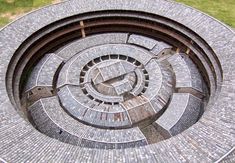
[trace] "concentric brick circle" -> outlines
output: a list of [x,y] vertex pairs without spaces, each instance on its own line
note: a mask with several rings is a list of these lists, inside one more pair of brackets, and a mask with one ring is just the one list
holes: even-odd
[[216,20],[193,9],[173,2],[163,0],[135,1],[124,0],[110,1],[102,0],[98,1],[90,0],[85,2],[78,0],[70,0],[38,10],[23,17],[2,29],[0,33],[0,52],[1,56],[0,65],[0,143],[0,160],[11,162],[59,162],[155,162],[217,162],[231,158],[234,152],[234,90],[233,58],[235,34],[231,30]]
[[[123,44],[106,44],[89,48],[75,55],[65,63],[58,76],[57,87],[59,90],[57,94],[61,102],[63,108],[74,117],[91,125],[98,126],[102,128],[122,128],[131,127],[139,122],[156,117],[158,114],[168,102],[173,90],[173,74],[171,74],[170,68],[154,59],[154,55],[146,50],[133,45]],[[127,38],[127,34],[118,34],[113,33],[112,35],[116,37],[122,37]],[[162,92],[163,88],[166,92],[166,96]],[[157,101],[160,97],[163,101]]]

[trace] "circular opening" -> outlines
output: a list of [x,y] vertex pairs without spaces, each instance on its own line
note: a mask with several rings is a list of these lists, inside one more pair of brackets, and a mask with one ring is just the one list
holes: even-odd
[[[49,25],[25,40],[15,54],[8,69],[7,80],[8,93],[17,110],[26,113],[28,118],[35,123],[38,119],[32,114],[40,108],[38,100],[46,102],[50,99],[57,101],[56,106],[61,108],[64,113],[73,120],[84,125],[100,129],[108,129],[113,130],[139,128],[150,144],[161,141],[182,132],[198,121],[203,113],[209,100],[217,89],[217,83],[221,78],[221,71],[213,71],[221,67],[213,52],[205,42],[192,31],[173,21],[157,16],[139,12],[123,12],[113,11],[108,14],[104,12],[96,12],[68,18]],[[98,57],[99,53],[92,53],[83,58],[76,60],[78,70],[69,69],[75,62],[69,62],[77,57],[76,55],[90,49],[107,45],[114,48],[100,50],[110,52]],[[169,116],[177,110],[176,106],[188,113],[186,117],[192,121],[186,122],[179,115],[178,121]],[[97,65],[102,65],[105,61],[113,62],[107,70],[114,69],[108,73],[99,72],[101,68],[93,69]],[[93,89],[87,89],[89,82],[94,84],[94,80],[86,82],[87,78],[96,78],[100,80]],[[120,50],[116,54],[114,45],[126,47],[129,51]],[[83,19],[85,38],[80,31],[79,21]],[[54,137],[40,128],[39,124],[33,124],[44,134]],[[85,108],[82,112],[79,107],[75,107],[75,102],[80,104]],[[133,65],[134,69],[127,73],[128,64]],[[63,48],[71,50],[71,54],[63,53]],[[66,82],[59,78],[65,77],[61,73],[65,69]],[[142,56],[132,52],[132,48],[136,51],[141,51]],[[94,70],[95,76],[85,76]],[[60,135],[63,135],[63,125],[58,125],[61,130]],[[35,76],[37,76],[36,85],[32,85]],[[66,140],[60,137],[55,137],[61,141]],[[125,67],[125,72],[121,72],[121,67]],[[110,81],[118,77],[118,82]],[[81,43],[75,48],[74,46],[77,42]],[[147,55],[152,56],[147,60]],[[107,74],[107,79],[102,75]],[[35,91],[36,86],[41,86]],[[40,109],[45,112],[50,110]],[[85,117],[86,113],[91,115]],[[115,70],[118,70],[115,77]],[[192,109],[191,105],[197,108]],[[83,43],[82,47],[77,47]],[[163,83],[161,87],[158,83]],[[155,137],[150,136],[155,133]],[[82,95],[79,91],[81,88]]]

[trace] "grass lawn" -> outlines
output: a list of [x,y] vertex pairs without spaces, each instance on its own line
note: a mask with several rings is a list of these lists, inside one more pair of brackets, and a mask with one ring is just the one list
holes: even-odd
[[226,24],[234,28],[235,28],[235,0],[177,0],[175,1],[180,2],[188,5],[198,9],[220,20]]
[[20,15],[24,13],[28,12],[39,7],[50,4],[56,1],[54,0],[0,0],[0,27],[5,25],[15,19]]
[[[188,5],[198,9],[220,20],[228,25],[234,27],[235,29],[235,0],[177,0],[175,1],[180,2]],[[26,12],[28,12],[39,7],[61,1],[59,0],[0,0],[0,27],[3,26],[8,23],[15,19],[20,15]]]

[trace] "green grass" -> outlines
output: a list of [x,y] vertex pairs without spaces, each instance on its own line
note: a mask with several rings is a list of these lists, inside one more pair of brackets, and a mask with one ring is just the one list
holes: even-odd
[[50,4],[53,1],[51,0],[0,0],[0,13],[5,12],[9,12],[20,9],[27,9],[40,7],[44,5]]
[[[198,9],[220,20],[228,25],[234,27],[235,29],[235,0],[177,0],[175,1],[180,2],[188,5]],[[53,0],[0,0],[0,27],[8,23],[14,19],[16,15],[18,15],[24,13],[45,5],[51,4]]]
[[0,26],[4,26],[5,25],[14,19],[15,19],[16,16],[30,11],[39,7],[46,5],[51,4],[53,0],[0,0]]
[[235,27],[235,0],[176,0],[177,2],[181,2],[188,5],[198,9],[220,20],[226,24],[232,27]]
[[8,18],[4,17],[0,17],[0,27],[5,25],[6,24],[10,23],[10,20]]

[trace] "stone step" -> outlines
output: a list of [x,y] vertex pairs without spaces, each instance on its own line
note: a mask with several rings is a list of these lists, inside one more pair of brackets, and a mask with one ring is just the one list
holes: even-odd
[[38,130],[49,136],[70,144],[81,146],[83,147],[111,149],[116,148],[125,148],[142,146],[147,144],[147,141],[142,133],[138,127],[135,127],[127,129],[112,130],[106,129],[101,129],[88,126],[75,120],[64,112],[60,106],[58,101],[56,97],[52,97],[48,98],[45,98],[38,101],[31,106],[30,106],[29,110]]
[[161,115],[159,119],[158,119],[153,123],[160,132],[167,138],[176,135],[180,133],[189,127],[196,123],[199,117],[199,114],[201,110],[201,100],[198,98],[188,93],[174,93],[172,97],[171,101],[168,107],[165,112]]

